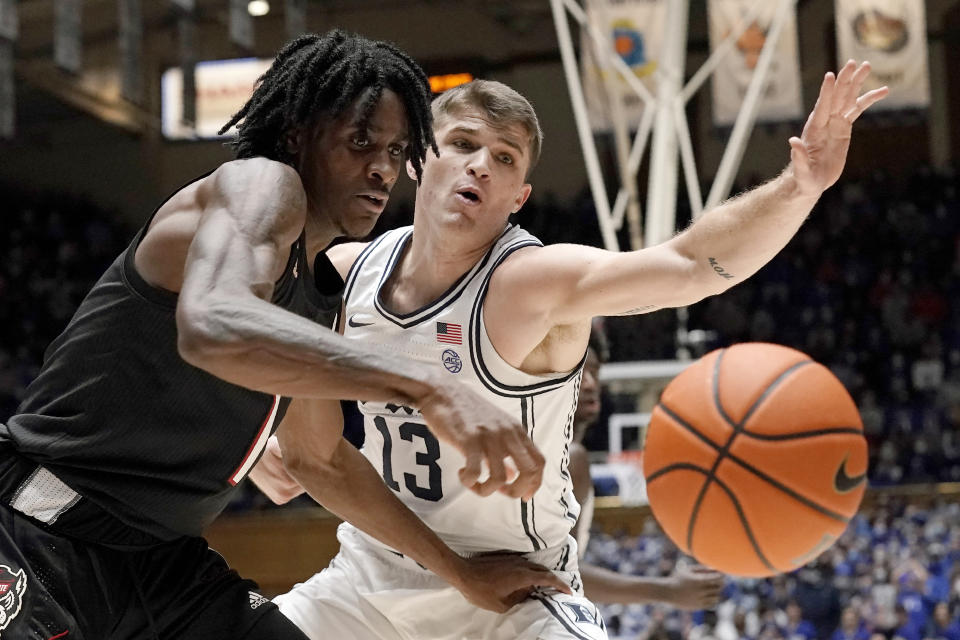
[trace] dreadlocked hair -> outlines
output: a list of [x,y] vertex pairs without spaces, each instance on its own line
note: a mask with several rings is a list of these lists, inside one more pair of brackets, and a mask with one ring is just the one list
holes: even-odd
[[232,143],[237,159],[261,156],[289,164],[294,160],[285,143],[287,131],[313,125],[320,116],[335,118],[367,90],[361,110],[360,127],[367,126],[385,88],[392,90],[401,98],[406,109],[410,141],[407,152],[419,182],[427,148],[438,154],[433,132],[430,103],[432,95],[427,76],[413,59],[390,43],[371,40],[339,30],[333,30],[323,35],[311,34],[301,36],[284,46],[268,70],[258,79],[252,98],[218,131],[221,135],[237,124],[238,135]]

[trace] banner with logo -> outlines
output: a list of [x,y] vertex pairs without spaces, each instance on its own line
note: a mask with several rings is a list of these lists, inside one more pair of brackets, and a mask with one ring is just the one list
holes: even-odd
[[589,23],[596,25],[609,41],[605,45],[591,38],[587,29],[581,31],[581,68],[583,89],[590,121],[596,132],[612,130],[610,92],[604,83],[611,83],[623,97],[625,119],[630,127],[635,128],[639,125],[644,105],[641,98],[612,66],[605,55],[611,43],[616,52],[633,73],[655,94],[656,89],[653,77],[662,48],[667,16],[667,0],[589,0],[585,7]]
[[868,90],[887,85],[890,89],[890,95],[871,109],[926,108],[930,102],[930,88],[924,0],[835,0],[836,27],[838,44],[838,66],[850,59],[871,61],[872,72],[863,89]]
[[[741,107],[780,3],[770,0],[708,0],[709,35],[711,51],[715,50],[732,34],[741,33],[721,61],[712,76],[713,122],[719,126],[728,126],[733,124]],[[796,13],[795,5],[789,9],[789,16],[780,33],[773,55],[769,72],[757,113],[757,121],[778,121],[802,118],[803,114]]]

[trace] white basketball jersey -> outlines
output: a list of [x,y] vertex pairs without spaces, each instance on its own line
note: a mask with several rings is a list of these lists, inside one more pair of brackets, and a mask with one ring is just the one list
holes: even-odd
[[542,245],[536,238],[518,227],[509,225],[487,254],[438,299],[409,314],[390,313],[380,301],[380,290],[396,266],[413,232],[411,226],[388,232],[370,244],[359,257],[346,278],[344,335],[362,341],[380,350],[424,363],[468,387],[520,420],[547,461],[541,487],[527,503],[497,493],[482,498],[460,484],[458,474],[466,460],[454,447],[438,441],[428,429],[419,411],[407,407],[380,403],[360,403],[365,429],[364,454],[377,469],[390,489],[455,551],[465,553],[499,550],[530,552],[566,545],[570,528],[580,513],[567,469],[573,416],[577,401],[582,363],[568,373],[541,376],[524,373],[505,362],[492,346],[484,327],[482,308],[491,274],[517,248]]

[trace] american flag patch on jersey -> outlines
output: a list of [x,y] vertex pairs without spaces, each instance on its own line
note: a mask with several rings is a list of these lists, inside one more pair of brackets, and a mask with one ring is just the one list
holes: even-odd
[[462,336],[461,325],[452,323],[440,322],[436,322],[436,328],[437,342],[458,345],[462,345]]

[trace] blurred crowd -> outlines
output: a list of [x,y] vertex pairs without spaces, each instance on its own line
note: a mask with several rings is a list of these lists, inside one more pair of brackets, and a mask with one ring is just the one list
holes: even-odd
[[3,206],[0,239],[0,330],[0,422],[15,411],[26,385],[37,375],[47,345],[64,328],[83,298],[96,280],[122,250],[132,235],[132,231],[123,227],[116,217],[82,199],[59,194],[54,196],[31,193],[8,187],[0,190]]
[[[888,499],[861,510],[836,544],[813,563],[791,574],[764,579],[728,579],[722,602],[715,611],[682,612],[658,605],[600,606],[612,638],[639,640],[960,640],[960,504],[942,502],[925,509]],[[661,576],[669,574],[677,561],[687,561],[649,517],[641,536],[613,536],[594,532],[586,553],[587,562],[634,575]]]

